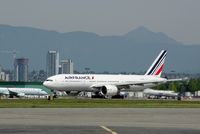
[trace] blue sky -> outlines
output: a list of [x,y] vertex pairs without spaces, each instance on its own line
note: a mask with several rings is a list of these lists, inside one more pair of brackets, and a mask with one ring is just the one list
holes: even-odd
[[200,10],[199,6],[200,4],[200,0],[0,0],[0,24],[7,24],[17,26],[28,26],[45,29],[51,30],[55,30],[60,32],[83,31],[94,32],[101,35],[121,35],[126,33],[140,26],[144,26],[151,30],[155,32],[163,32],[177,40],[182,42],[186,44],[200,44]]

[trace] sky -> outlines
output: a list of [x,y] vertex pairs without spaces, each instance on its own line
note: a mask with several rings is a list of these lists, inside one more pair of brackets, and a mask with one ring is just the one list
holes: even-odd
[[155,32],[164,32],[169,36],[177,40],[186,44],[200,44],[200,0],[0,0],[0,24],[6,24],[16,26],[27,26],[44,29],[57,31],[61,32],[82,31],[92,32],[96,33],[100,35],[122,35],[140,26],[144,26],[151,30]]

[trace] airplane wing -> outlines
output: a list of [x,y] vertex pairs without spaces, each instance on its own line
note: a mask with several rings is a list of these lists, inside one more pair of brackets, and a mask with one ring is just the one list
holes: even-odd
[[158,84],[160,84],[168,82],[180,81],[184,81],[189,79],[187,78],[181,78],[177,79],[163,79],[159,81],[158,80],[154,81],[156,80],[149,81],[143,82],[145,81],[140,82],[142,81],[127,82],[122,82],[109,84],[105,83],[107,84],[102,83],[100,84],[95,84],[90,87],[92,88],[100,88],[106,85],[115,85],[116,87],[123,88],[129,88],[131,86],[135,86],[133,85],[138,86],[144,86],[148,84],[155,84],[153,85]]
[[[162,80],[160,81],[150,81],[142,82],[138,81],[132,82],[122,82],[110,84],[111,85],[116,85],[118,87],[127,87],[132,85],[143,86],[146,84],[157,84],[167,82]],[[109,84],[105,84],[101,83],[103,84],[96,84],[91,86],[91,88],[100,88],[106,85],[107,85]]]
[[190,79],[187,77],[184,78],[172,79],[166,79],[167,81],[165,82],[169,82],[180,81],[186,81]]

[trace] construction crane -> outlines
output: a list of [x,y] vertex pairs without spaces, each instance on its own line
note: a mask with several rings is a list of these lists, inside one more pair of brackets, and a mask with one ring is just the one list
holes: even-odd
[[18,54],[19,52],[15,50],[10,51],[8,50],[0,50],[0,53],[8,54],[12,54],[14,60],[15,59],[16,59],[17,52]]

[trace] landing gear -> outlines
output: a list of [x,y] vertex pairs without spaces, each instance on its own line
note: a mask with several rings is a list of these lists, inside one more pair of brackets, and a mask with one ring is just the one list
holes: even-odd
[[50,101],[54,100],[54,96],[53,95],[49,95],[51,96],[48,96],[48,100]]
[[104,98],[105,100],[105,96],[100,95],[96,94],[98,95],[92,95],[91,99],[92,98]]

